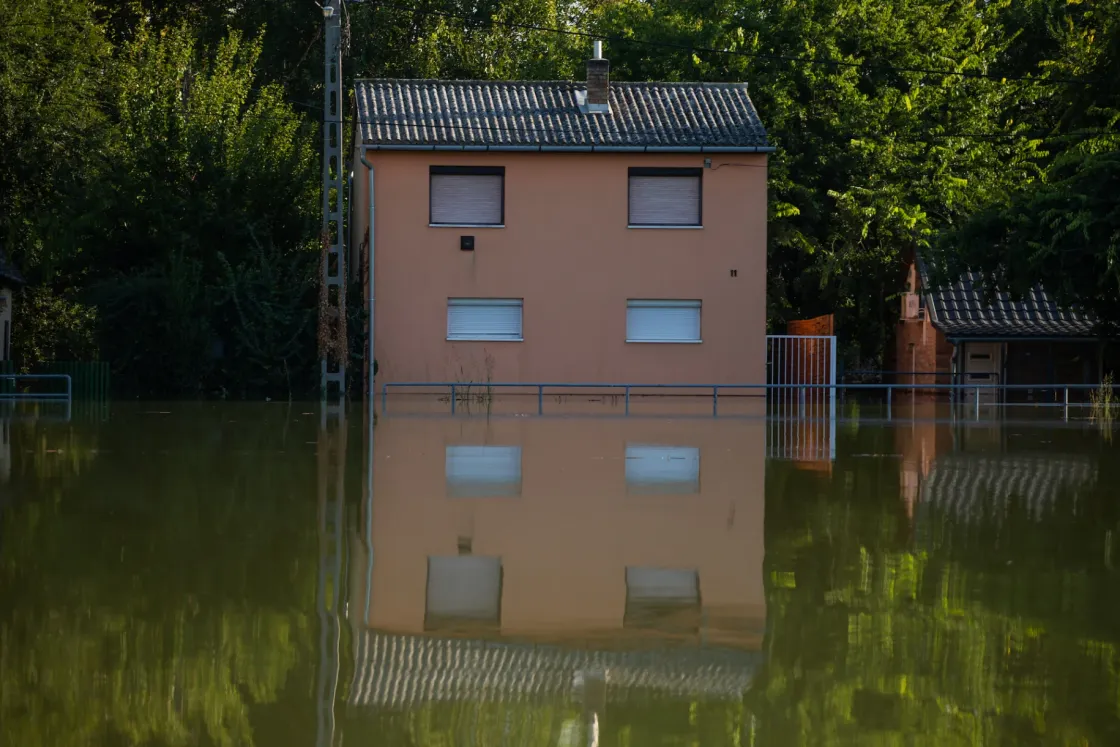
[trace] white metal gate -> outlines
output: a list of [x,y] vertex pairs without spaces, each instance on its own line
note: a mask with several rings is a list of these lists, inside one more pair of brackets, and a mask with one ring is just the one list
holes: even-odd
[[772,458],[814,461],[835,459],[835,421],[837,414],[837,349],[835,336],[811,335],[768,335],[766,343],[767,391],[768,416],[772,419],[768,434],[768,454]]

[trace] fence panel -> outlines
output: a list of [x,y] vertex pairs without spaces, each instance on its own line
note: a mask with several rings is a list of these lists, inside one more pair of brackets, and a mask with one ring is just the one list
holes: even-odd
[[814,462],[831,461],[835,455],[835,421],[837,413],[837,352],[835,336],[813,335],[768,335],[766,343],[767,383],[770,387],[768,394],[768,414],[772,420],[768,454],[773,458],[784,458]]

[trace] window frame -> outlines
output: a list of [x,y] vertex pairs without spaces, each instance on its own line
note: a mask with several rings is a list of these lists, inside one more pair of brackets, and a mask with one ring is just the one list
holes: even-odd
[[[697,495],[701,494],[702,455],[700,446],[674,445],[660,443],[626,442],[624,454],[624,470],[628,495],[642,496],[663,495]],[[695,478],[690,475],[688,480],[677,480],[659,479],[650,481],[639,480],[636,472],[642,472],[639,460],[664,457],[668,460],[673,460],[675,455],[684,455],[683,461],[688,462],[689,474],[695,469]]]
[[[666,299],[630,298],[625,301],[627,314],[625,335],[627,344],[703,344],[703,304],[702,299]],[[632,338],[630,333],[629,314],[631,308],[695,308],[698,313],[698,327],[696,339],[664,339],[660,340]]]
[[449,318],[446,330],[446,341],[451,342],[524,342],[524,298],[457,297],[448,297],[446,307],[449,316],[452,305],[471,306],[485,306],[489,305],[516,306],[519,311],[519,337],[484,336],[464,337],[452,336],[450,327]]
[[[521,497],[523,481],[523,456],[522,447],[502,444],[446,444],[444,468],[445,482],[445,497],[452,499],[506,498]],[[454,471],[461,464],[473,461],[477,462],[489,458],[493,462],[502,461],[512,466],[514,453],[516,456],[516,473],[514,479],[492,480],[470,480],[462,478],[464,470]]]
[[[428,555],[426,567],[424,630],[429,632],[449,629],[500,630],[504,595],[504,565],[500,556],[462,554],[455,556]],[[432,579],[433,567],[437,570],[450,571],[450,575],[457,575],[463,572],[453,566],[465,564],[475,566],[474,570],[483,569],[487,566],[496,566],[496,607],[494,615],[479,616],[455,614],[437,614],[432,612],[431,606],[433,587]],[[447,588],[446,582],[437,586]]]
[[[429,165],[429,227],[438,228],[458,227],[463,228],[505,228],[505,166],[449,166]],[[438,223],[433,220],[433,191],[432,186],[433,176],[501,176],[501,183],[500,212],[499,223]]]
[[[629,167],[627,177],[627,190],[628,196],[627,209],[627,228],[634,229],[678,229],[694,230],[703,228],[703,204],[704,192],[703,167]],[[693,224],[657,224],[635,223],[631,222],[632,212],[632,177],[697,178],[699,186],[697,212],[697,222]]]

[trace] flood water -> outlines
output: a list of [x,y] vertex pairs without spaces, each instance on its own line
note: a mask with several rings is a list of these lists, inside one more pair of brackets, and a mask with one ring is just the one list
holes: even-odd
[[447,413],[447,402],[394,402],[378,419],[372,440],[360,407],[323,428],[317,404],[116,404],[95,408],[25,405],[0,412],[0,746],[226,745],[272,747],[364,745],[407,747],[858,745],[900,746],[1118,745],[1120,729],[1120,451],[1098,424],[1031,411],[960,416],[935,403],[896,406],[891,413],[847,407],[839,421],[773,419],[731,403],[713,420],[709,404],[643,405],[622,418],[617,401],[580,402],[574,397],[536,416],[536,402]]

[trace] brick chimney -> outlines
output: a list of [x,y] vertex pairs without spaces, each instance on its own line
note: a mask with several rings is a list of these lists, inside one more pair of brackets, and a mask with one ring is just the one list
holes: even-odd
[[594,58],[587,60],[587,91],[586,104],[588,112],[609,112],[609,61],[602,57],[602,42],[597,39],[594,43]]

